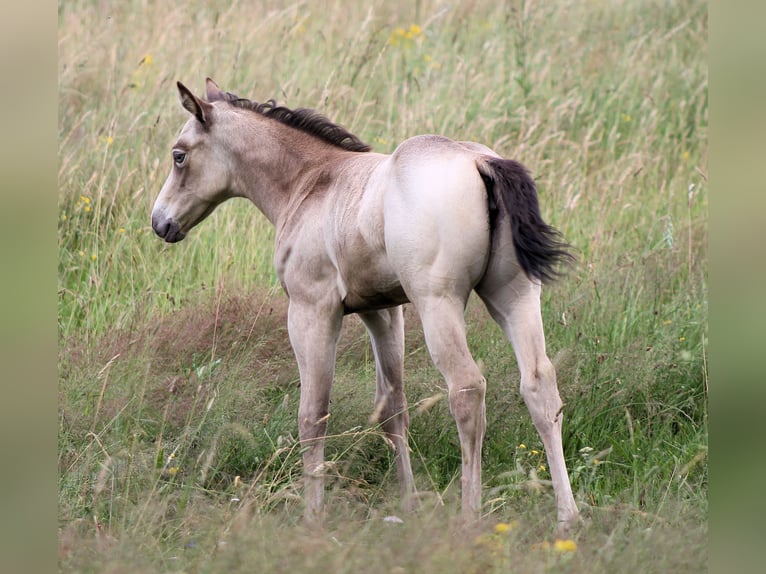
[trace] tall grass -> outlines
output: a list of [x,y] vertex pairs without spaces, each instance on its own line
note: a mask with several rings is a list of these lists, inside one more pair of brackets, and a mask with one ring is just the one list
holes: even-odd
[[[418,571],[595,571],[697,570],[705,565],[707,461],[707,136],[706,5],[695,1],[440,2],[192,2],[170,6],[138,1],[114,5],[81,0],[59,6],[59,459],[60,569],[67,571],[251,570]],[[518,394],[518,375],[510,346],[476,300],[467,309],[470,346],[488,378],[488,429],[484,455],[485,518],[469,536],[452,525],[459,484],[460,450],[442,382],[430,363],[414,312],[407,310],[406,382],[411,407],[413,462],[425,509],[400,525],[380,520],[397,512],[392,455],[378,429],[368,423],[374,389],[374,364],[361,322],[349,316],[341,341],[330,423],[330,522],[324,534],[306,532],[299,524],[301,473],[296,424],[297,374],[284,327],[285,302],[271,268],[273,230],[254,207],[241,200],[225,204],[183,242],[169,247],[154,237],[148,224],[152,203],[170,167],[169,146],[186,117],[177,102],[176,79],[201,92],[205,76],[211,76],[225,89],[260,101],[273,97],[291,107],[315,107],[385,153],[409,136],[427,132],[483,142],[529,166],[538,182],[543,215],[577,248],[578,266],[543,294],[544,323],[565,406],[565,450],[576,497],[588,519],[573,553],[549,545],[555,513],[541,445]],[[504,533],[491,530],[495,523],[511,524]]]

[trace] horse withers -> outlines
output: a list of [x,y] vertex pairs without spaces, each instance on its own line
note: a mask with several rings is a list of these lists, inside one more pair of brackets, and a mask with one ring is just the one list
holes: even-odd
[[580,520],[563,456],[561,431],[563,406],[558,392],[554,368],[546,353],[540,306],[541,282],[555,277],[558,264],[571,257],[559,233],[541,219],[535,183],[521,164],[501,157],[484,145],[425,134],[403,141],[391,155],[375,153],[355,135],[312,110],[280,107],[272,100],[261,104],[223,91],[208,78],[205,101],[178,82],[181,105],[191,114],[171,150],[172,168],[152,210],[152,228],[165,242],[178,242],[221,203],[232,197],[248,197],[276,227],[275,268],[288,299],[288,332],[300,372],[299,436],[303,449],[305,515],[310,521],[321,518],[324,496],[324,444],[337,344],[344,315],[356,312],[369,332],[376,362],[376,391],[374,412],[393,444],[403,507],[413,507],[415,490],[407,439],[409,416],[403,388],[404,327],[402,305],[410,301],[419,315],[432,360],[447,382],[450,410],[457,424],[462,456],[461,504],[464,517],[474,520],[481,511],[481,454],[485,428],[485,379],[466,345],[464,313],[470,292],[474,289],[512,344],[521,373],[520,391],[544,445],[556,500],[559,530],[564,532]]

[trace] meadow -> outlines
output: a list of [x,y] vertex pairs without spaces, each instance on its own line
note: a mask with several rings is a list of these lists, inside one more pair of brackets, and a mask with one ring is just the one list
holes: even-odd
[[[707,388],[708,140],[707,5],[696,0],[577,0],[442,3],[436,0],[251,2],[195,0],[180,4],[75,0],[59,4],[58,419],[59,570],[63,572],[699,572],[707,567]],[[586,522],[571,540],[555,540],[555,508],[542,446],[518,392],[519,377],[512,349],[478,300],[471,298],[466,312],[469,344],[488,381],[482,520],[468,528],[458,524],[460,450],[442,379],[430,361],[414,309],[408,308],[405,382],[411,413],[410,445],[422,509],[412,516],[399,513],[393,455],[378,427],[370,424],[376,369],[366,333],[357,317],[347,316],[339,349],[327,447],[330,469],[327,526],[318,533],[301,525],[301,466],[297,432],[298,373],[286,334],[286,302],[272,269],[273,229],[255,207],[240,199],[224,204],[183,242],[166,246],[150,229],[151,206],[171,167],[170,146],[187,116],[177,102],[177,79],[201,95],[207,75],[227,90],[261,102],[271,97],[288,106],[316,108],[386,154],[405,138],[426,132],[482,142],[529,167],[537,182],[543,216],[574,246],[578,262],[543,292],[543,320],[564,406],[564,445],[572,486]]]

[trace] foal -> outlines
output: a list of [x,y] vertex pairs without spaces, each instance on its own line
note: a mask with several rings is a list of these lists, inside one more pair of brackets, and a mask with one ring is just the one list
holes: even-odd
[[544,444],[556,499],[559,528],[562,532],[579,520],[564,460],[561,435],[562,409],[554,368],[546,353],[540,306],[541,281],[554,278],[556,264],[570,257],[558,233],[541,219],[535,185],[522,164],[502,158],[484,145],[431,135],[413,137],[401,143],[391,155],[374,153],[354,135],[311,110],[279,107],[272,101],[260,104],[224,92],[208,78],[205,102],[177,83],[181,104],[191,114],[172,149],[173,166],[152,210],[152,229],[167,242],[178,242],[221,203],[232,197],[248,197],[276,227],[275,268],[289,301],[288,330],[300,372],[299,436],[304,449],[305,516],[312,521],[322,514],[324,493],[324,446],[337,343],[344,314],[358,313],[369,332],[376,361],[375,411],[393,444],[403,506],[411,507],[415,490],[407,441],[408,411],[403,389],[404,324],[401,304],[412,302],[420,317],[431,358],[447,382],[450,409],[458,428],[462,458],[462,514],[469,519],[477,518],[481,509],[481,453],[485,427],[485,381],[466,344],[464,312],[470,292],[475,290],[513,345],[521,373],[521,393]]

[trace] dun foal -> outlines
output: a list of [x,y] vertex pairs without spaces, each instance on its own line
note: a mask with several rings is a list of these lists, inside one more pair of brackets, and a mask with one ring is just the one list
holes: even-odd
[[569,256],[559,234],[541,219],[535,185],[522,164],[502,158],[484,145],[432,135],[416,136],[401,143],[391,155],[378,154],[346,130],[311,110],[278,107],[273,100],[259,104],[223,91],[208,78],[205,101],[192,94],[181,82],[177,84],[181,105],[191,114],[172,149],[172,168],[152,210],[152,228],[165,242],[178,242],[221,203],[232,197],[248,197],[276,227],[275,268],[289,301],[288,330],[300,372],[299,436],[304,449],[305,516],[312,521],[321,517],[324,494],[324,442],[337,343],[344,314],[358,313],[369,332],[376,361],[376,393],[374,410],[394,447],[403,507],[411,507],[415,490],[407,440],[409,417],[403,386],[404,330],[402,304],[412,302],[420,317],[431,358],[447,382],[451,412],[457,424],[462,456],[462,513],[468,518],[477,518],[481,509],[481,456],[485,425],[485,381],[466,344],[464,312],[470,292],[475,290],[514,347],[521,374],[521,393],[544,444],[556,499],[559,527],[562,532],[579,520],[564,460],[561,435],[562,409],[554,368],[546,353],[540,306],[541,281],[555,277],[555,265]]

